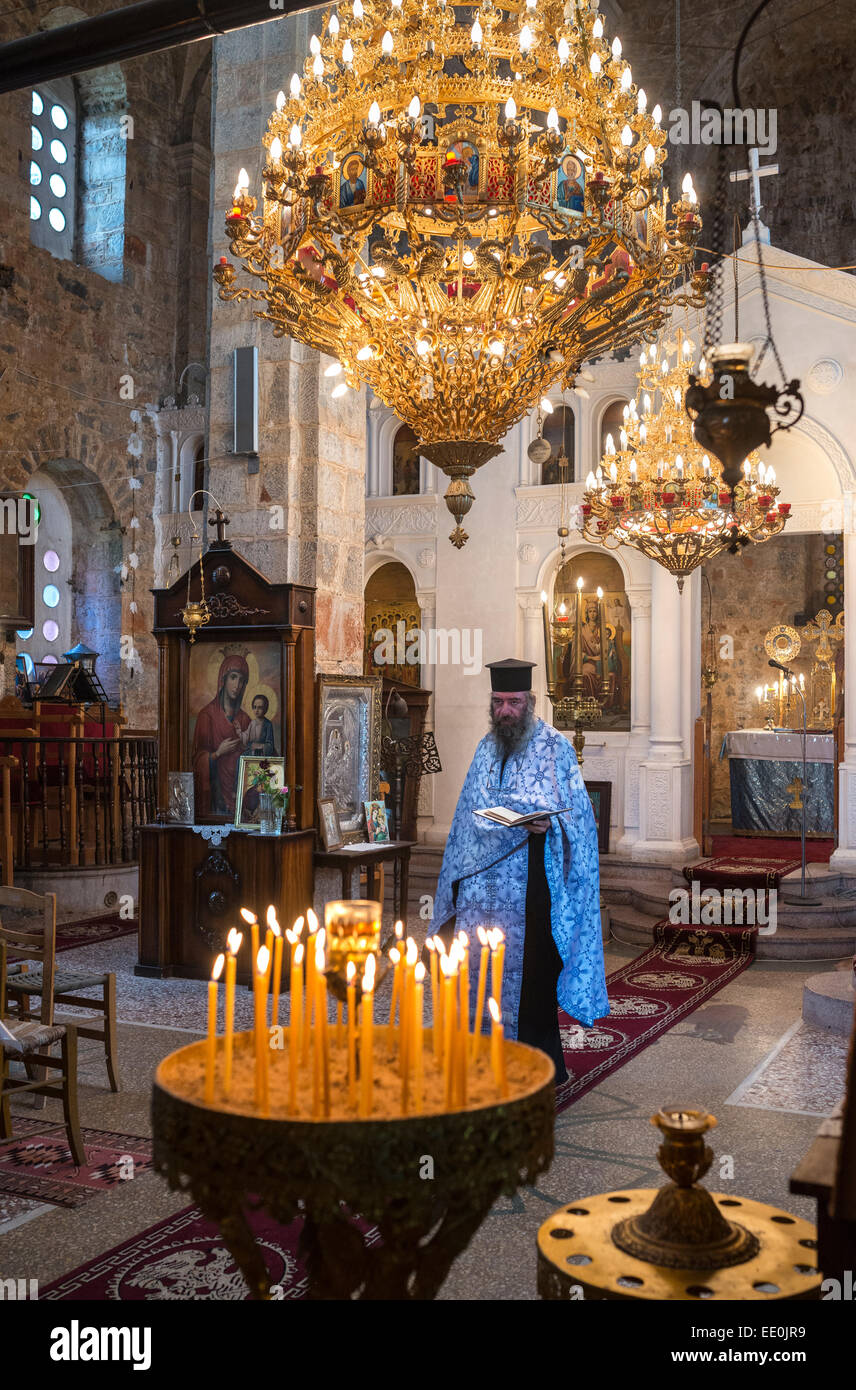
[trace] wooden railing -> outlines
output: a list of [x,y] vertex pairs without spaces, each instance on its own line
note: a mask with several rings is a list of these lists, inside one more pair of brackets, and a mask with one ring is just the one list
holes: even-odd
[[156,803],[157,742],[153,735],[111,736],[46,737],[8,733],[0,737],[0,849],[3,883],[11,882],[13,869],[107,865],[132,862],[138,858],[139,829],[154,820]]

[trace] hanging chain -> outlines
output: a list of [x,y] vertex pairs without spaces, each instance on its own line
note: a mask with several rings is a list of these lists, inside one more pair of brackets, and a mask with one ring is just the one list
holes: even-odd
[[[718,145],[710,247],[713,261],[711,289],[706,302],[703,346],[703,355],[709,359],[710,349],[720,342],[722,335],[723,283],[728,175],[724,142]],[[722,110],[716,102],[704,101],[701,105],[718,110],[722,117]]]

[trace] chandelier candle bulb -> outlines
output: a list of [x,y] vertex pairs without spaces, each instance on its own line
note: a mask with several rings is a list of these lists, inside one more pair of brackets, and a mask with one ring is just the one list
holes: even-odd
[[340,26],[337,15],[334,13],[330,15],[328,23],[328,32],[335,37],[339,34]]
[[359,1112],[360,1118],[370,1118],[372,1110],[373,1067],[373,996],[375,973],[375,956],[369,956],[366,962],[362,987],[360,1045],[360,1095]]
[[343,44],[342,53],[342,62],[349,66],[353,61],[353,47],[349,38],[346,38]]
[[600,39],[603,34],[603,23],[600,17],[598,15],[593,24],[592,33],[593,39]]
[[222,953],[217,956],[212,969],[211,979],[208,984],[208,1007],[207,1030],[206,1065],[204,1095],[205,1104],[213,1104],[216,1060],[218,991],[218,983],[225,964],[225,957]]
[[567,40],[564,36],[559,39],[557,47],[557,53],[561,67],[568,62],[570,54],[570,48]]
[[483,41],[483,30],[477,17],[473,24],[470,33],[471,41],[474,47],[480,48]]
[[506,1098],[508,1094],[508,1084],[505,1064],[504,1043],[504,1028],[501,1021],[501,1013],[498,1003],[494,998],[489,998],[488,1005],[492,1020],[491,1039],[491,1060],[494,1079],[502,1099]]
[[639,88],[637,96],[637,114],[644,115],[646,111],[647,103],[647,97],[644,88]]
[[592,75],[596,76],[602,71],[602,65],[600,57],[597,53],[593,53],[589,60],[589,67]]
[[629,65],[623,69],[620,85],[622,92],[629,92],[632,85],[632,70]]

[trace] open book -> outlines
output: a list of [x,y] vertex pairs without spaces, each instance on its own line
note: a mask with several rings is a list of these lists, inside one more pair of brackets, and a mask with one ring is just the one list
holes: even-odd
[[528,824],[543,818],[548,818],[571,810],[571,808],[560,808],[555,810],[541,809],[526,813],[518,813],[503,807],[494,807],[474,811],[476,814],[495,823],[509,827],[514,827]]

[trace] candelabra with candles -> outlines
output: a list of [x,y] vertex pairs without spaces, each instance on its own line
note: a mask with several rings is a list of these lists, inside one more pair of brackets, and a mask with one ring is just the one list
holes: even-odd
[[[381,944],[381,905],[370,901],[327,903],[323,929],[311,909],[283,934],[271,906],[263,945],[256,914],[241,910],[250,934],[254,1008],[253,1029],[234,1030],[235,972],[242,937],[233,930],[211,973],[207,1037],[168,1056],[157,1069],[153,1099],[154,1167],[175,1187],[186,1188],[220,1231],[254,1298],[270,1298],[270,1277],[242,1210],[251,1201],[286,1226],[302,1216],[301,1254],[306,1260],[311,1296],[329,1298],[431,1298],[499,1195],[533,1181],[552,1161],[554,1066],[539,1050],[505,1039],[501,1011],[504,939],[501,929],[479,930],[478,968],[470,978],[469,941],[463,931],[447,947],[439,936],[428,941],[429,969],[399,922],[390,943]],[[376,1020],[378,984],[392,973],[389,1019]],[[290,981],[289,1025],[280,1026],[280,983]],[[219,980],[225,969],[225,1016],[218,1031]],[[424,1014],[426,979],[430,985],[432,1014],[426,1028]],[[365,1241],[363,1222],[375,1223],[381,1239]],[[432,1160],[431,1182],[418,1180],[427,1154]],[[490,1014],[490,1038],[482,1033],[486,1003]],[[339,999],[332,1017],[328,986]]]
[[589,613],[590,596],[583,593],[583,578],[577,577],[572,616],[562,598],[557,594],[550,614],[547,593],[541,594],[548,696],[552,705],[556,727],[574,727],[573,742],[579,763],[583,764],[584,729],[598,722],[609,693],[607,624],[603,591],[599,586],[596,592],[596,623],[599,634],[601,671],[598,679],[595,662],[594,672],[585,670],[582,636],[584,623]]

